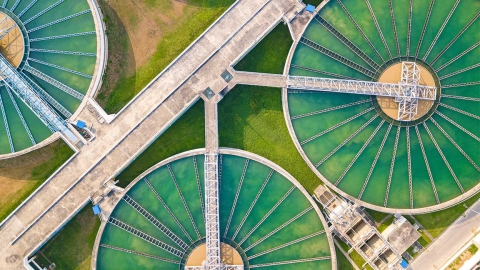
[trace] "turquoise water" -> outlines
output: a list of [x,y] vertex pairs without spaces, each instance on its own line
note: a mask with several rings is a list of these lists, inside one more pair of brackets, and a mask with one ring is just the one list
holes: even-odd
[[[89,56],[69,54],[38,52],[30,52],[28,57],[61,67],[93,76],[97,56]],[[66,20],[57,23],[29,33],[27,36],[31,39],[86,32],[95,31],[95,27],[91,11],[88,13]],[[96,53],[97,49],[96,34],[90,34],[81,36],[30,42],[30,48],[71,52]],[[24,25],[28,31],[85,10],[90,8],[86,0],[66,0],[54,8]],[[63,70],[28,60],[28,64],[49,76],[74,89],[81,93],[86,94],[91,83],[91,79]],[[24,71],[23,73],[31,78],[71,113],[75,112],[81,101],[40,79]],[[48,129],[21,100],[16,100],[37,143],[48,137],[52,133]],[[10,109],[6,112],[12,135],[16,152],[32,146],[30,139],[26,135],[25,128],[20,127],[16,121],[19,116],[14,116],[7,99],[5,106]],[[43,0],[37,2],[26,11],[19,19],[24,23],[54,4],[58,0]],[[17,1],[9,0],[5,8],[18,15],[28,7],[32,0],[25,0]],[[4,125],[0,130],[0,153],[11,153]],[[0,91],[5,92],[3,86]],[[18,5],[13,9],[14,4]]]
[[[308,258],[317,258],[330,255],[330,249],[323,225],[317,214],[301,191],[282,175],[261,163],[238,156],[221,155],[220,219],[221,236],[240,245],[248,259],[250,265]],[[157,169],[146,176],[155,190],[179,222],[180,227],[145,182],[141,180],[126,193],[160,221],[184,242],[193,247],[194,242],[198,240],[182,202],[182,195],[193,217],[195,226],[200,229],[201,239],[205,239],[205,228],[199,195],[204,196],[203,183],[201,179],[202,193],[198,193],[197,176],[203,180],[203,155],[184,158],[169,164],[181,192],[177,190],[167,165]],[[181,259],[109,223],[105,227],[101,240],[101,245],[108,245],[155,256],[174,261],[168,262],[114,250],[106,247],[99,247],[97,263],[98,269],[179,269],[178,264]],[[182,250],[181,246],[162,232],[122,199],[112,213],[113,217],[177,249]],[[301,267],[320,269],[330,269],[332,260],[326,259],[313,262],[275,266],[276,269],[297,269]],[[259,256],[260,253],[306,236],[310,236],[302,241]],[[197,163],[197,170],[195,170],[194,157]],[[237,190],[239,195],[235,201]],[[183,227],[188,234],[183,233]]]
[[[450,200],[469,190],[477,184],[480,178],[479,172],[469,159],[476,165],[480,164],[480,144],[469,133],[479,136],[480,126],[477,119],[466,114],[480,115],[478,102],[442,96],[440,103],[466,112],[458,112],[440,105],[432,118],[442,128],[443,132],[430,119],[424,123],[432,135],[429,135],[423,123],[417,126],[426,154],[422,153],[415,126],[408,128],[393,126],[387,135],[389,122],[381,124],[382,118],[378,117],[369,124],[363,125],[378,113],[372,110],[360,116],[358,114],[372,107],[372,103],[368,102],[307,116],[302,115],[371,98],[367,96],[332,93],[305,93],[289,92],[288,97],[289,113],[295,134],[309,160],[327,180],[351,196],[372,204],[392,208],[418,208],[430,206]],[[479,85],[455,86],[462,83],[478,82],[479,67],[468,69],[478,63],[479,46],[454,61],[450,61],[480,40],[479,21],[475,21],[470,27],[465,27],[480,11],[480,3],[474,0],[462,1],[445,24],[444,29],[440,31],[455,2],[454,0],[435,2],[422,41],[421,36],[431,1],[413,1],[411,19],[409,15],[409,1],[391,0],[397,37],[393,30],[389,1],[369,0],[387,45],[385,47],[365,1],[343,0],[345,7],[352,18],[348,17],[337,0],[330,2],[318,13],[366,54],[380,65],[389,60],[388,49],[394,58],[400,56],[415,57],[418,48],[418,56],[435,70],[442,86],[442,94],[476,98],[480,97]],[[330,78],[343,76],[361,80],[373,79],[336,60],[300,43],[293,56],[290,74]],[[304,33],[305,37],[366,68],[372,69],[349,48],[313,19]],[[380,156],[372,169],[372,164],[378,152]],[[452,120],[456,124],[449,123],[440,113]],[[386,141],[383,148],[379,153],[384,137]],[[322,72],[303,70],[311,68]],[[409,19],[412,23],[409,33]],[[427,163],[431,172],[430,177],[427,167]],[[381,59],[373,49],[377,49]],[[373,134],[378,126],[378,133]],[[448,140],[447,135],[455,142]],[[438,150],[434,141],[439,145]],[[458,74],[451,74],[461,70]]]

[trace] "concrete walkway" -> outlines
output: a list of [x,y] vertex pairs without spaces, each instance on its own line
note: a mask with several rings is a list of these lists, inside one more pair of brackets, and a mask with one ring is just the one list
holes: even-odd
[[463,246],[478,234],[480,226],[480,201],[478,201],[470,207],[465,213],[465,217],[461,216],[453,223],[418,257],[411,263],[411,269],[417,270],[429,270],[442,269],[446,267],[446,262]]
[[[23,258],[29,255],[58,230],[90,200],[90,196],[103,185],[105,181],[112,178],[136,157],[161,134],[197,100],[202,92],[209,86],[216,95],[228,85],[220,76],[235,60],[239,58],[269,29],[273,28],[286,13],[292,13],[301,5],[295,0],[240,0],[180,57],[154,80],[125,108],[117,116],[110,125],[97,126],[97,138],[88,145],[84,146],[79,153],[21,208],[5,221],[0,228],[0,269],[21,269],[23,265]],[[79,117],[90,122],[96,121],[96,117],[89,111],[84,108]]]

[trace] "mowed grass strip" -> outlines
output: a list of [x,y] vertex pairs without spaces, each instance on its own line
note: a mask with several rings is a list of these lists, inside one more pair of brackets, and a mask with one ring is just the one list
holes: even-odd
[[88,204],[56,235],[51,239],[37,252],[35,261],[42,267],[48,267],[51,263],[55,263],[57,269],[65,269],[86,270],[90,269],[92,251],[96,235],[101,223],[99,218],[93,214],[92,205]]
[[74,152],[63,140],[59,139],[54,142],[46,146],[21,156],[4,160],[0,160],[0,221],[4,219],[16,208],[54,172],[72,156]]
[[107,27],[108,44],[109,52],[107,69],[103,79],[103,84],[96,98],[97,102],[104,108],[107,113],[116,113],[124,106],[202,33],[232,4],[235,0],[193,0],[185,1],[163,0],[138,0],[126,1],[116,0],[112,1],[100,0],[99,3],[104,14]]
[[204,105],[203,100],[199,100],[164,133],[147,148],[141,155],[115,178],[119,181],[118,186],[125,187],[140,174],[157,163],[171,156],[185,151],[205,147],[205,128]]

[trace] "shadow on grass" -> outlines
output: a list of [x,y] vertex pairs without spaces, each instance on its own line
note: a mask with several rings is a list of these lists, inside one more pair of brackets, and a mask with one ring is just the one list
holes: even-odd
[[[105,0],[98,1],[103,13],[106,26],[106,34],[108,38],[108,56],[106,69],[103,78],[103,84],[96,99],[100,105],[104,107],[107,112],[117,111],[122,107],[114,104],[125,104],[133,97],[135,93],[123,92],[116,89],[133,89],[136,82],[136,77],[131,75],[135,73],[136,63],[132,45],[125,26],[113,7]],[[121,88],[117,87],[120,85],[124,86]]]
[[213,8],[224,7],[228,7],[236,1],[226,0],[175,0],[175,1],[188,4],[189,5],[205,8]]
[[278,74],[282,74],[287,56],[293,41],[287,25],[280,23],[262,40],[246,55],[233,67],[236,69],[242,71],[258,72]]
[[[134,70],[133,74],[118,74],[119,79],[112,82],[112,77],[105,79],[103,84],[112,85],[107,89],[102,88],[97,98],[97,100],[107,113],[116,113],[132,99],[167,66],[219,17],[235,0],[222,0],[217,2],[212,0],[194,0],[185,7],[185,11],[179,18],[178,26],[172,27],[164,26],[168,29],[157,44],[152,44],[149,46],[155,46],[156,50],[152,57],[144,64],[140,67]],[[128,36],[126,33],[115,33],[109,34],[109,44],[111,38],[118,39],[121,45],[127,42]],[[150,1],[149,5],[160,6],[165,3],[157,3],[153,0]],[[127,64],[132,62],[129,59]],[[115,69],[111,74],[115,74]],[[162,12],[161,8],[158,12]],[[125,66],[118,66],[120,68]]]
[[[0,176],[7,179],[20,181],[27,180],[21,188],[15,193],[11,193],[4,198],[5,202],[0,205],[0,221],[7,217],[13,211],[42,184],[62,165],[74,154],[73,150],[64,142],[60,138],[58,140],[44,147],[18,157],[5,160],[0,160]],[[0,181],[0,188],[8,188]]]
[[92,251],[97,232],[101,223],[98,217],[94,215],[91,208],[92,204],[87,204],[60,232],[51,239],[37,252],[35,261],[42,267],[48,267],[51,263],[55,263],[57,269],[68,269],[85,270],[90,269]]

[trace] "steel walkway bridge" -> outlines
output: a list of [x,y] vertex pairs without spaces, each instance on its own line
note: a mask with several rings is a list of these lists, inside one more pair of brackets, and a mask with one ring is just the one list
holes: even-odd
[[398,116],[397,120],[402,121],[411,121],[417,114],[418,104],[418,100],[436,100],[437,91],[436,87],[420,85],[420,70],[417,64],[413,62],[402,62],[402,70],[401,79],[399,84],[350,80],[324,78],[295,76],[288,76],[286,84],[287,88],[294,89],[316,91],[321,91],[345,93],[356,94],[381,96],[386,97],[393,97],[398,104]]
[[285,87],[294,90],[307,91],[336,92],[354,94],[369,95],[395,98],[395,102],[399,103],[398,121],[411,121],[417,113],[418,104],[418,100],[436,100],[437,92],[437,87],[420,85],[420,70],[417,64],[413,62],[402,62],[402,71],[400,83],[387,83],[367,81],[340,79],[300,76],[286,76],[282,75],[247,72],[235,71],[233,75],[233,82],[236,84],[242,84],[263,86],[276,87]]
[[71,142],[76,142],[78,139],[68,127],[68,125],[65,120],[58,115],[48,104],[45,99],[41,97],[41,93],[36,91],[34,87],[13,67],[3,55],[0,55],[0,75],[3,79],[6,88],[15,93],[32,111],[52,132],[58,131],[65,135]]

